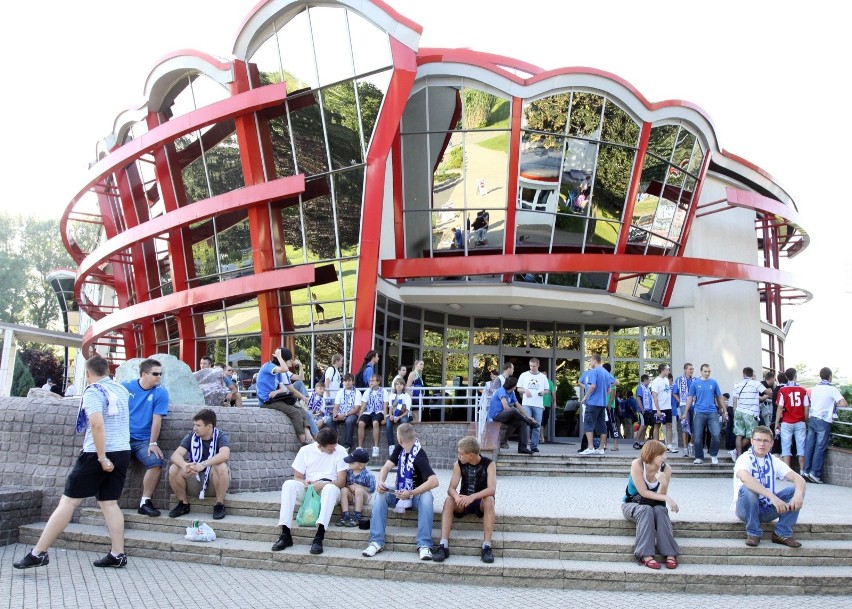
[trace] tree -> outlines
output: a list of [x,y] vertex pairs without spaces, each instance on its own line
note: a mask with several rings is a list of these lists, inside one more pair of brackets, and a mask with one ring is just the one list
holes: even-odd
[[25,397],[31,388],[35,387],[35,382],[32,375],[29,370],[22,362],[19,356],[15,361],[12,387],[10,392],[10,396]]
[[43,384],[49,378],[53,379],[57,384],[61,384],[65,377],[63,365],[55,353],[49,346],[35,343],[32,343],[19,350],[16,361],[20,361],[22,365],[26,368],[34,381],[39,385]]

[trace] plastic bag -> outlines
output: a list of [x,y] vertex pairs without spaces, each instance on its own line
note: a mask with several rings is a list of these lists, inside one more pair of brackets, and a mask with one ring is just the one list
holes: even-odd
[[192,526],[186,528],[186,532],[185,539],[192,541],[213,541],[216,539],[216,535],[212,528],[206,523],[199,523],[198,521],[194,521]]
[[304,499],[300,508],[297,514],[296,521],[297,526],[302,527],[312,527],[316,525],[320,510],[320,496],[314,489],[313,485],[309,485],[306,491]]

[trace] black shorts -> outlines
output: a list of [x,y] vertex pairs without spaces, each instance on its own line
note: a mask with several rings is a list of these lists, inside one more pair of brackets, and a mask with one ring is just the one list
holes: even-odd
[[661,410],[661,420],[657,420],[656,415],[656,410],[652,412],[654,424],[671,424],[673,420],[672,412],[671,408],[667,410]]
[[467,515],[475,515],[481,518],[485,515],[481,508],[481,499],[475,500],[460,512],[453,511],[455,517],[461,518]]
[[125,451],[107,452],[106,456],[114,465],[113,471],[108,473],[103,470],[98,459],[97,453],[81,453],[66,481],[64,495],[74,499],[96,497],[98,501],[109,501],[118,500],[122,493],[131,456],[131,450]]
[[367,424],[371,424],[372,422],[376,422],[381,423],[384,419],[384,413],[374,413],[370,414],[361,414],[358,421]]

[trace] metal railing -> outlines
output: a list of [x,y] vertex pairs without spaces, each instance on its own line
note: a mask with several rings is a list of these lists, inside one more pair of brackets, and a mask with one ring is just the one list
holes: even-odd
[[[839,419],[836,420],[832,421],[832,426],[839,425],[843,429],[844,433],[832,432],[830,434],[830,445],[835,445],[831,440],[842,438],[848,440],[852,440],[852,422]],[[841,412],[852,412],[852,407],[838,407],[838,414]]]

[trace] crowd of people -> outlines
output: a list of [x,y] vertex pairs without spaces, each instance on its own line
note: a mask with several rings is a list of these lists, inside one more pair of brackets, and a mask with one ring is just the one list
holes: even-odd
[[[635,430],[640,456],[632,461],[622,502],[623,517],[636,523],[635,557],[648,569],[677,568],[679,551],[668,513],[680,509],[670,494],[673,472],[667,457],[680,451],[676,446],[679,428],[687,454],[697,464],[703,463],[706,431],[712,463],[717,464],[722,422],[734,432],[733,511],[746,525],[746,546],[759,545],[763,524],[777,519],[771,542],[798,549],[793,530],[804,502],[806,479],[819,485],[829,426],[836,407],[847,404],[832,383],[831,369],[820,370],[821,382],[808,392],[796,383],[796,370],[788,369],[780,380],[767,375],[761,384],[747,367],[727,402],[707,363],[700,367],[700,378],[693,378],[694,366],[686,363],[683,375],[672,380],[669,366],[661,363],[653,381],[644,374],[635,396],[616,398],[618,381],[599,355],[592,355],[579,383],[586,446],[580,455],[606,455],[607,438],[617,439],[625,422]],[[320,554],[336,504],[342,505],[338,526],[369,528],[369,542],[361,555],[371,558],[384,549],[388,511],[418,511],[416,545],[420,560],[444,561],[450,557],[449,539],[454,519],[474,514],[483,520],[482,562],[494,562],[491,541],[495,522],[496,464],[482,453],[476,437],[461,438],[442,513],[439,544],[433,545],[433,490],[440,484],[411,422],[422,386],[423,361],[416,361],[410,374],[401,367],[389,390],[382,390],[376,351],[369,351],[356,374],[341,374],[342,356],[336,356],[310,396],[295,386],[302,379],[291,371],[294,355],[282,346],[258,372],[259,405],[287,414],[303,444],[293,462],[294,477],[281,485],[280,536],[271,549],[279,552],[293,545],[292,529],[295,509],[310,489],[320,497],[311,554]],[[145,467],[138,513],[153,518],[161,514],[151,501],[166,459],[158,444],[163,418],[168,415],[169,394],[161,385],[162,365],[154,358],[140,362],[139,378],[119,384],[109,377],[107,361],[97,356],[87,361],[77,430],[85,430],[83,449],[66,482],[64,492],[33,550],[13,565],[21,569],[48,565],[48,551],[84,497],[97,497],[110,535],[111,551],[93,564],[99,567],[125,567],[124,520],[118,502],[132,458]],[[175,518],[191,512],[190,494],[203,499],[209,488],[215,493],[213,519],[225,518],[225,497],[230,484],[230,444],[228,434],[217,427],[216,412],[205,407],[193,416],[193,427],[170,457],[168,482],[178,502],[168,515]],[[532,357],[527,371],[515,378],[511,362],[485,387],[488,420],[502,424],[501,447],[505,447],[513,429],[519,430],[518,452],[530,455],[538,453],[539,431],[555,387]],[[379,457],[380,425],[385,422],[389,455],[377,475],[366,468],[371,458]],[[372,455],[361,447],[368,427],[373,435]],[[795,440],[801,476],[790,468]],[[780,438],[781,458],[770,452],[776,437]],[[339,443],[336,423],[343,423],[344,441]],[[396,483],[388,484],[388,475],[396,467]],[[787,480],[792,486],[776,487],[777,480]],[[364,507],[371,506],[370,519],[363,518]],[[357,423],[358,447],[351,446]]]

